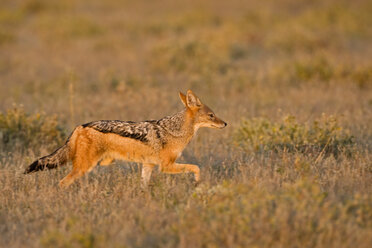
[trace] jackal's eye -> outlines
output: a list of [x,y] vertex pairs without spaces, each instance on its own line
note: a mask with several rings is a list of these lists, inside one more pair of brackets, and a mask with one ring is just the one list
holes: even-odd
[[212,113],[210,113],[209,116],[211,119],[215,117],[216,116]]

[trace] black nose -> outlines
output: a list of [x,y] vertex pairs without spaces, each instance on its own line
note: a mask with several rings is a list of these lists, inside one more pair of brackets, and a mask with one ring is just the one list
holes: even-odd
[[224,121],[224,127],[228,126],[227,125],[226,121],[225,123]]

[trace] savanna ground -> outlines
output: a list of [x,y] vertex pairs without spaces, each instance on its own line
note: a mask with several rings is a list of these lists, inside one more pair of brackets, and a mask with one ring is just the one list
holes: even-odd
[[[372,247],[372,241],[372,13],[372,2],[367,0],[342,1],[336,0],[301,1],[297,0],[232,1],[145,1],[1,0],[0,8],[0,247]],[[154,172],[151,186],[146,192],[140,189],[140,165],[118,162],[108,167],[98,167],[66,190],[59,190],[58,182],[71,168],[70,164],[63,168],[27,175],[22,174],[26,166],[39,156],[48,154],[61,144],[75,125],[99,119],[145,120],[160,118],[183,108],[177,94],[190,88],[229,125],[224,130],[200,130],[179,160],[199,164],[202,172],[202,184],[195,186],[191,175],[166,175]]]

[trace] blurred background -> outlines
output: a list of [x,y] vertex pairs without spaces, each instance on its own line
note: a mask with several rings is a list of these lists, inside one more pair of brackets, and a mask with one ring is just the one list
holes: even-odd
[[[0,11],[0,108],[3,112],[14,104],[23,104],[27,112],[44,111],[49,114],[57,114],[60,119],[71,126],[95,119],[125,119],[138,120],[161,117],[176,111],[181,107],[177,95],[178,91],[193,90],[219,115],[231,124],[239,121],[242,117],[263,116],[275,117],[278,109],[308,119],[323,112],[340,114],[362,119],[367,123],[371,123],[372,37],[372,3],[368,1],[288,1],[169,1],[165,0],[147,1],[93,1],[2,0]],[[73,110],[69,107],[72,100]]]
[[[1,246],[69,247],[71,241],[88,248],[91,241],[99,246],[123,244],[129,247],[209,247],[248,247],[254,245],[258,247],[370,247],[372,220],[371,210],[372,80],[372,1],[368,0],[204,0],[103,0],[0,0],[0,202],[0,220]],[[144,198],[139,192],[139,167],[121,163],[118,167],[98,168],[66,193],[58,192],[57,183],[67,173],[70,167],[25,177],[18,174],[39,155],[46,155],[62,143],[76,125],[100,119],[116,119],[137,121],[160,118],[183,109],[177,93],[191,89],[229,126],[222,130],[201,129],[179,160],[201,165],[203,184],[196,190],[190,177],[156,174],[152,194]]]

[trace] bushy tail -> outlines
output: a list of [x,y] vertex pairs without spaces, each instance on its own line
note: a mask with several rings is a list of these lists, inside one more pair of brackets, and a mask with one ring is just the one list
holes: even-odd
[[81,126],[77,126],[67,139],[66,143],[65,144],[49,155],[40,158],[35,161],[27,167],[24,173],[25,174],[38,171],[40,170],[56,168],[65,164],[74,156],[75,152],[76,151],[72,148],[75,147],[77,137],[79,136],[79,132],[84,128]]
[[26,174],[37,171],[47,169],[52,169],[62,165],[66,164],[69,159],[69,146],[67,141],[63,146],[59,148],[51,154],[38,159],[28,166],[24,173]]

